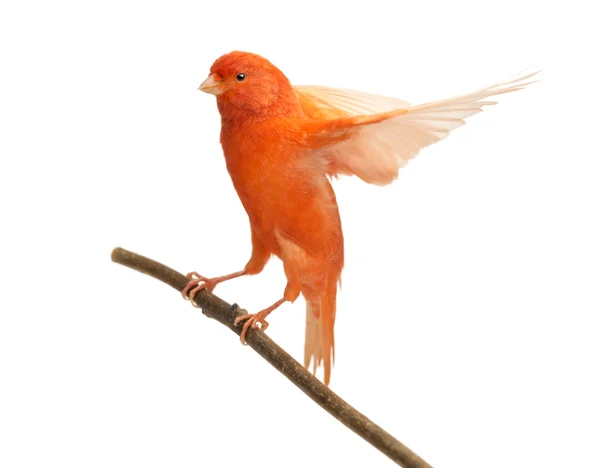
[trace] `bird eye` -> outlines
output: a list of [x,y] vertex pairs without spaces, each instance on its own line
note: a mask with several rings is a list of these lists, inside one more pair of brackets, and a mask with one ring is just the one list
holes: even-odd
[[236,77],[237,81],[241,82],[242,81],[246,78],[246,75],[243,73],[238,73]]

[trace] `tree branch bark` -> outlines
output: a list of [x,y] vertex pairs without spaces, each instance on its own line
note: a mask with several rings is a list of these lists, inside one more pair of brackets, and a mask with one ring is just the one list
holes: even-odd
[[[246,336],[247,344],[324,409],[350,429],[401,466],[408,468],[432,468],[426,462],[395,438],[347,403],[315,377],[259,329],[250,328]],[[167,284],[181,292],[189,281],[187,277],[172,269],[152,260],[120,248],[115,248],[112,253],[112,260],[115,262],[151,276]],[[239,335],[241,328],[233,325],[235,318],[247,312],[235,304],[231,305],[207,290],[204,290],[195,295],[195,302],[200,306],[205,315],[218,321]]]

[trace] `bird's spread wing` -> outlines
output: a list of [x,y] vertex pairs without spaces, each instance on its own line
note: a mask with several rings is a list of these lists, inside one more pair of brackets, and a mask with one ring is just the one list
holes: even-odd
[[[354,175],[371,184],[386,185],[396,179],[399,169],[426,147],[444,138],[452,131],[465,123],[464,119],[480,112],[484,106],[496,104],[490,97],[518,90],[529,84],[535,72],[467,94],[448,99],[415,106],[407,106],[401,101],[359,93],[325,88],[303,87],[297,88],[301,104],[308,117],[321,120],[308,120],[306,124],[309,145],[319,157],[326,158],[328,175]],[[383,110],[386,105],[393,105],[393,109]]]
[[408,102],[399,99],[370,94],[358,91],[319,86],[295,86],[294,91],[300,102],[302,109],[306,116],[312,119],[331,119],[368,114],[374,114],[386,112],[410,106]]

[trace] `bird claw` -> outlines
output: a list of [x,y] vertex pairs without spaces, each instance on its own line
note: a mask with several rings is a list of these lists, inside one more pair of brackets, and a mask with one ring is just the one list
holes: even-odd
[[213,291],[217,283],[215,281],[205,277],[201,275],[196,272],[191,272],[186,275],[190,280],[183,289],[181,293],[184,299],[189,300],[194,307],[201,308],[194,300],[195,294],[202,290],[206,289],[211,292]]
[[260,312],[255,314],[249,314],[238,316],[234,321],[234,326],[238,326],[239,322],[245,321],[242,327],[242,330],[240,334],[240,340],[242,344],[247,345],[246,338],[246,333],[250,327],[254,329],[258,328],[259,324],[261,330],[264,331],[268,328],[269,324],[264,318],[269,314],[267,313]]

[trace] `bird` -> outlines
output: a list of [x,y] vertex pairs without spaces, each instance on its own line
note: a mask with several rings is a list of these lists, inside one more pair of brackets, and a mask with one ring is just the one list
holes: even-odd
[[259,274],[273,255],[282,260],[287,283],[281,298],[257,313],[241,315],[235,319],[235,326],[241,326],[240,339],[245,345],[248,329],[260,327],[263,331],[268,327],[267,316],[286,302],[294,302],[301,294],[306,302],[304,365],[315,373],[322,365],[324,383],[329,386],[335,353],[334,327],[336,319],[336,300],[344,264],[344,240],[339,210],[331,180],[342,175],[358,177],[367,183],[383,186],[394,182],[401,168],[425,148],[443,139],[486,106],[496,104],[491,97],[519,90],[531,83],[537,72],[519,76],[467,94],[419,105],[411,105],[403,100],[359,91],[323,86],[294,86],[282,71],[265,58],[250,52],[232,51],[216,59],[199,90],[215,96],[221,119],[220,141],[229,175],[249,219],[252,251],[248,262],[242,270],[227,275],[208,278],[196,272],[188,273],[189,282],[181,293],[194,304],[194,294],[203,289],[213,290],[217,284],[237,277]]

